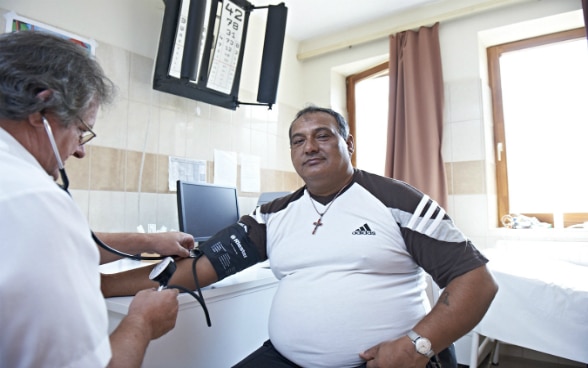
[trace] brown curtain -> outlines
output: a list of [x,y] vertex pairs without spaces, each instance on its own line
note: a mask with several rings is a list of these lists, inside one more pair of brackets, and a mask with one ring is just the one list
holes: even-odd
[[406,31],[390,37],[390,54],[389,69],[390,91],[388,137],[385,175],[406,182],[427,194],[442,206],[447,208],[447,185],[444,165],[441,155],[444,92],[439,39],[439,22],[431,27],[422,27],[417,31]]

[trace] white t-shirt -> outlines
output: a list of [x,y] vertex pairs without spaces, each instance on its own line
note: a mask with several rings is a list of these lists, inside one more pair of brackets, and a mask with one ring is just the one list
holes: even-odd
[[106,306],[100,290],[99,253],[90,236],[90,229],[85,217],[66,192],[61,190],[30,153],[5,131],[0,128],[0,227],[0,245],[2,256],[0,260],[0,365],[13,368],[27,367],[103,367],[107,365],[111,357]]
[[[356,170],[352,184],[335,199],[323,204],[310,198],[308,191],[303,188],[282,199],[271,202],[255,210],[251,216],[256,222],[247,221],[253,231],[265,231],[267,255],[273,272],[280,281],[271,308],[269,320],[269,336],[276,349],[290,360],[303,367],[356,367],[363,363],[359,356],[361,352],[382,342],[403,336],[431,310],[426,293],[425,270],[442,287],[459,275],[482,265],[487,261],[457,228],[441,207],[427,196],[404,183]],[[318,214],[325,212],[321,226],[312,234]]]
[[[274,271],[280,280],[279,287],[274,298],[269,321],[271,340],[282,353],[303,366],[334,367],[333,363],[353,367],[361,364],[359,353],[381,342],[395,338],[420,321],[430,309],[425,293],[425,283],[421,270],[407,252],[398,227],[385,222],[377,223],[378,219],[390,218],[389,211],[381,204],[368,198],[369,194],[355,184],[336,199],[323,218],[324,225],[319,227],[314,235],[309,235],[314,228],[312,223],[319,217],[310,204],[307,191],[300,200],[293,203],[288,215],[280,225],[290,229],[291,235],[282,239],[268,239],[268,255]],[[346,208],[367,210],[371,217],[362,222],[354,214],[350,216],[344,212]],[[354,229],[359,228],[366,223],[372,229],[376,229],[375,235],[352,235]],[[318,211],[323,212],[326,207],[316,202]],[[268,231],[268,236],[274,236],[282,232]]]

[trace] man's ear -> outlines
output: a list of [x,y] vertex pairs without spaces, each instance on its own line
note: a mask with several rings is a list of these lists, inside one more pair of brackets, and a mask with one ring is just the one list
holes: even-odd
[[350,134],[349,134],[347,139],[346,142],[348,149],[348,151],[350,155],[350,157],[353,155],[354,151],[354,139],[352,135]]
[[34,112],[36,113],[29,114],[27,120],[29,124],[36,128],[40,128],[45,129],[44,126],[43,121],[44,115],[40,112]]
[[[30,114],[28,118],[29,123],[34,126],[41,126],[44,130],[43,123],[43,114],[40,112],[35,112],[37,113]],[[49,89],[45,89],[47,90],[42,90],[41,92],[37,93],[36,98],[44,102],[49,100],[51,98],[53,91]]]

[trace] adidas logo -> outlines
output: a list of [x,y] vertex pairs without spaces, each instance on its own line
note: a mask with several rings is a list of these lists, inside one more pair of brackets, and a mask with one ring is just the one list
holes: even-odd
[[364,224],[364,225],[352,232],[352,235],[376,235],[375,231],[372,231],[368,224]]

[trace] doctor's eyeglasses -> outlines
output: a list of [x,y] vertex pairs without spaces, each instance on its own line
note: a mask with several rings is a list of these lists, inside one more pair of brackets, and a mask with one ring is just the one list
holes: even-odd
[[79,144],[80,146],[84,145],[97,136],[88,124],[84,122],[84,120],[78,117],[78,118],[82,124],[85,129],[85,130],[80,129]]

